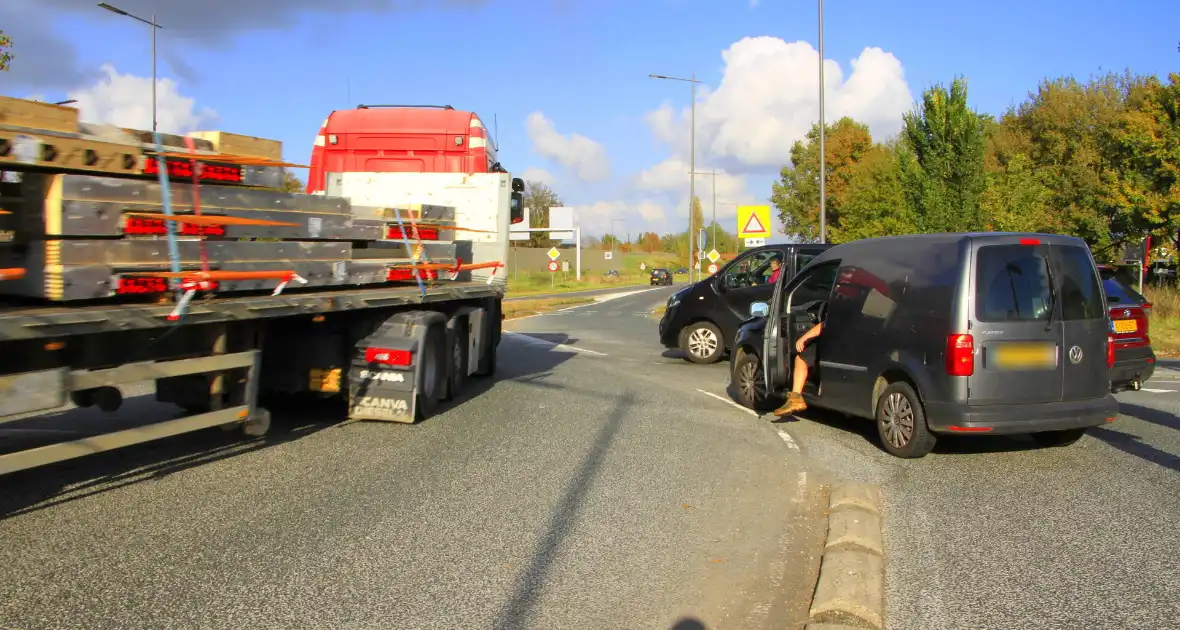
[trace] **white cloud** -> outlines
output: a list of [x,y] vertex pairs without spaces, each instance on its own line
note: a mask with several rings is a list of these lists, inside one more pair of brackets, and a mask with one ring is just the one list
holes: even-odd
[[[810,44],[801,41],[789,43],[775,37],[745,37],[721,53],[725,64],[723,77],[716,89],[699,89],[696,122],[698,162],[711,160],[742,168],[761,170],[780,167],[788,162],[791,143],[802,138],[818,118],[818,53]],[[912,107],[913,99],[899,59],[879,48],[867,46],[851,64],[851,74],[845,77],[838,61],[825,60],[825,119],[830,122],[847,115],[869,126],[875,138],[883,139],[901,130],[901,115]],[[655,139],[671,146],[674,156],[687,158],[689,151],[689,112],[687,108],[678,114],[666,103],[646,116]]]
[[555,179],[551,173],[544,169],[533,167],[528,167],[523,173],[518,176],[526,182],[538,182],[550,186],[554,183]]
[[[150,130],[152,122],[151,78],[119,73],[111,64],[104,64],[101,69],[104,76],[90,86],[69,91],[67,97],[78,101],[73,106],[80,110],[80,118],[88,122],[107,123],[122,127]],[[163,78],[156,81],[158,127],[161,132],[172,133],[184,133],[195,130],[199,127],[216,121],[217,113],[209,108],[196,108],[195,99],[181,94],[177,83],[171,79]]]
[[605,179],[610,173],[610,163],[605,147],[601,144],[585,136],[575,133],[566,136],[559,133],[554,124],[542,112],[538,111],[529,115],[526,122],[527,132],[531,142],[533,152],[545,158],[553,160],[572,172],[582,181],[597,181]]
[[[643,199],[632,202],[617,200],[596,202],[589,204],[566,204],[574,209],[577,224],[582,230],[584,236],[605,234],[613,231],[623,236],[629,233],[633,236],[648,231],[663,234],[670,230],[666,209],[662,204],[650,199]],[[672,224],[671,229],[676,229]]]

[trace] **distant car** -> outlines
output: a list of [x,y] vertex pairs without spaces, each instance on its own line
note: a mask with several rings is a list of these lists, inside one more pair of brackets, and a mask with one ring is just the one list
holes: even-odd
[[677,269],[674,273],[676,274],[683,275],[688,273],[688,269],[684,267],[682,267]]
[[651,271],[650,282],[652,286],[664,285],[671,286],[673,283],[672,273],[668,270],[663,268],[658,268]]
[[603,273],[603,277],[610,278],[615,278],[619,277],[619,272],[616,270],[609,270]]
[[1115,267],[1099,266],[1110,319],[1111,333],[1114,340],[1114,363],[1111,368],[1110,377],[1112,390],[1117,392],[1128,389],[1137,390],[1154,374],[1155,358],[1149,334],[1149,317],[1153,305],[1119,276]]

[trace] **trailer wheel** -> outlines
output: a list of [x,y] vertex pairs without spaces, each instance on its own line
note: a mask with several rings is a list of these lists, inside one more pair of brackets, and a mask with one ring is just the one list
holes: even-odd
[[241,425],[244,434],[251,437],[260,437],[264,435],[268,432],[271,425],[271,415],[269,411],[259,406]]
[[441,325],[431,326],[423,342],[419,368],[421,376],[419,380],[416,394],[415,421],[421,421],[431,416],[436,410],[445,390],[447,377],[446,339],[445,330]]
[[451,400],[458,397],[461,393],[466,382],[469,347],[468,328],[465,319],[459,318],[451,330],[450,349],[450,354],[448,362],[449,374],[446,400]]
[[501,336],[502,324],[498,301],[493,308],[488,309],[485,321],[490,325],[486,335],[485,343],[481,344],[482,352],[474,375],[480,377],[494,376],[497,368],[497,356],[498,346]]

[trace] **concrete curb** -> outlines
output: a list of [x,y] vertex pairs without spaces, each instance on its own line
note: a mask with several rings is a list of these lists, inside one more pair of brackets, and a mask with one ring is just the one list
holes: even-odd
[[828,532],[818,581],[812,602],[808,630],[832,630],[856,628],[882,630],[884,626],[884,548],[882,535],[879,488],[869,484],[843,483],[833,485],[830,496],[828,514]]

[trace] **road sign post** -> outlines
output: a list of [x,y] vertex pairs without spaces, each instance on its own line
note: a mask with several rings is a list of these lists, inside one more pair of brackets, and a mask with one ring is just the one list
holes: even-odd
[[548,264],[548,268],[551,273],[551,288],[555,288],[555,273],[559,267],[557,260],[560,257],[561,253],[556,247],[552,247],[547,253],[550,260]]

